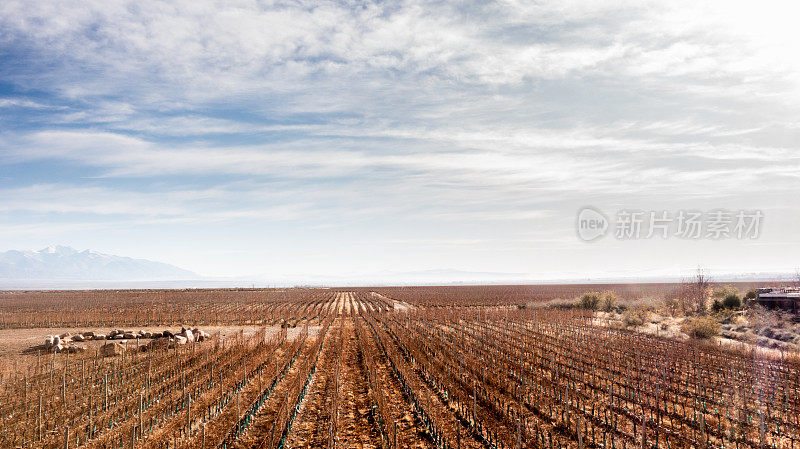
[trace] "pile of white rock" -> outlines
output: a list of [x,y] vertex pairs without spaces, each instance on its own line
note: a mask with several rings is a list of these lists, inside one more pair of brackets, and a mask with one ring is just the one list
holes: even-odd
[[196,341],[201,342],[211,337],[209,334],[197,328],[192,329],[183,327],[180,333],[174,335],[173,338],[175,344],[182,345]]
[[96,340],[113,340],[124,344],[124,340],[149,339],[155,340],[160,339],[166,339],[170,345],[184,345],[195,341],[200,342],[210,338],[210,334],[197,328],[189,328],[183,327],[180,332],[174,333],[168,329],[161,332],[151,332],[143,330],[136,332],[119,329],[113,330],[106,334],[89,331],[80,333],[74,335],[67,333],[60,335],[48,335],[45,339],[43,346],[45,350],[56,352],[81,352],[87,349],[74,343],[79,342],[86,342]]
[[45,338],[44,347],[47,350],[55,352],[68,352],[73,353],[86,351],[85,347],[74,344],[73,341],[85,341],[83,340],[74,340],[72,336],[69,333],[61,335],[55,335],[57,336],[50,335]]

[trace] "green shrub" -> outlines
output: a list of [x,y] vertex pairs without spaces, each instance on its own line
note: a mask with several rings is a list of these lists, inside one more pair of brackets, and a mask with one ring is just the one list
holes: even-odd
[[730,309],[739,309],[742,305],[742,301],[738,294],[728,294],[722,302],[723,307]]
[[749,300],[756,299],[758,295],[757,296],[757,291],[754,289],[750,289],[746,294],[744,298]]
[[713,317],[699,317],[688,319],[684,322],[683,331],[690,336],[699,339],[707,339],[719,335],[721,331],[721,326]]
[[600,303],[600,299],[601,295],[597,292],[584,293],[579,300],[578,305],[580,308],[592,310],[597,310]]

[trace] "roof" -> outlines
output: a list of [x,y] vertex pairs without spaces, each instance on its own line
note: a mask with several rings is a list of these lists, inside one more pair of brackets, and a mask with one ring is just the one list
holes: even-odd
[[759,294],[759,298],[793,298],[800,299],[800,292],[771,292],[769,293],[765,293]]

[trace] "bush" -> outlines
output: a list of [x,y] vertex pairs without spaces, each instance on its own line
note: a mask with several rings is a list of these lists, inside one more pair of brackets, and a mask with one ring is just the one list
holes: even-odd
[[682,300],[678,298],[667,297],[664,301],[664,305],[668,313],[672,316],[679,316],[683,314]]
[[790,331],[784,330],[780,330],[780,331],[775,333],[775,335],[771,338],[784,342],[791,342],[793,341],[795,337]]
[[554,309],[571,309],[579,306],[578,305],[573,298],[555,298],[545,301],[535,301],[529,302],[525,304],[525,308],[530,309],[539,309],[543,308]]
[[635,326],[639,326],[643,325],[647,318],[648,312],[644,310],[640,309],[632,309],[626,311],[623,315],[623,321],[626,327]]
[[754,289],[750,289],[746,294],[744,298],[748,300],[756,299],[758,295],[757,296],[757,291]]
[[607,312],[611,312],[611,311],[616,309],[618,301],[616,296],[614,292],[610,291],[605,291],[602,295],[601,302],[601,306],[603,311]]
[[593,292],[589,293],[586,293],[582,295],[578,303],[578,305],[580,308],[592,310],[597,310],[600,303],[600,297],[601,295],[597,292]]
[[742,301],[738,294],[728,294],[722,302],[723,307],[730,309],[739,309],[742,305]]
[[716,320],[710,317],[699,317],[697,318],[687,319],[683,326],[683,331],[693,338],[706,339],[719,335],[721,331],[721,326]]
[[725,286],[723,287],[717,288],[713,290],[712,295],[713,298],[721,300],[730,295],[738,295],[738,291],[735,287],[731,286]]

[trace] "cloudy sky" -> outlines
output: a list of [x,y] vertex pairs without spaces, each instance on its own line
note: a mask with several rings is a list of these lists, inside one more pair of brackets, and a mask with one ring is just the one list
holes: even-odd
[[[86,1],[6,0],[0,3],[0,249],[35,249],[53,244],[164,261],[210,276],[249,276],[264,279],[382,278],[400,281],[410,272],[433,270],[445,282],[457,275],[503,279],[548,279],[681,274],[703,265],[712,272],[793,271],[800,263],[800,57],[800,33],[795,6],[770,2],[625,1],[621,2],[526,1],[474,2],[386,1]],[[615,239],[613,233],[591,244],[578,239],[575,228],[577,210],[589,204],[613,219],[618,210],[664,211],[759,210],[765,216],[757,239]]]

